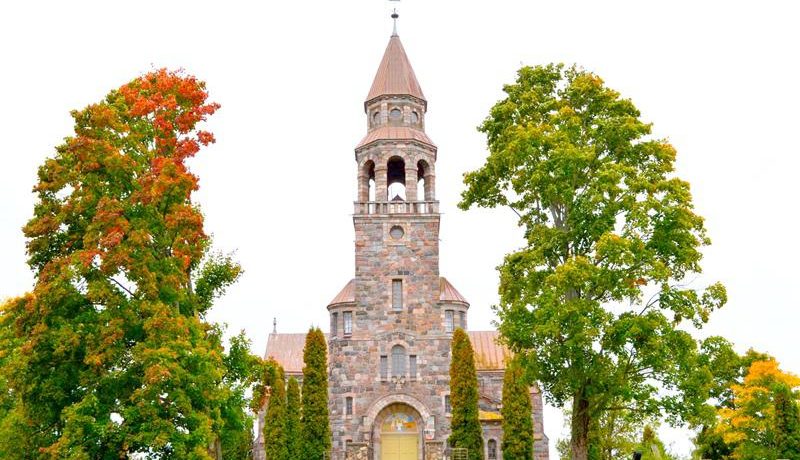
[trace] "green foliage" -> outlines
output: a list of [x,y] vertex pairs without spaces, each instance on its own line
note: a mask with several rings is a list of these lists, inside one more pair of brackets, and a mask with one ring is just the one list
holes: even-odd
[[654,416],[662,411],[673,421],[701,422],[712,414],[705,405],[713,379],[711,371],[701,363],[698,344],[689,331],[703,326],[712,311],[726,303],[725,287],[717,283],[704,290],[693,289],[686,281],[701,271],[701,247],[709,243],[702,218],[694,212],[688,183],[674,176],[675,149],[664,140],[650,139],[651,126],[641,121],[633,103],[605,86],[598,76],[577,68],[549,65],[520,68],[516,82],[503,87],[507,97],[497,103],[479,129],[487,135],[489,155],[483,167],[466,175],[460,208],[511,206],[525,231],[526,246],[506,256],[500,270],[499,330],[514,352],[521,355],[532,378],[539,382],[547,401],[559,407],[572,402],[572,446],[575,459],[587,459],[590,422],[616,404]]
[[473,351],[468,335],[463,329],[458,328],[453,333],[451,345],[450,384],[450,398],[452,410],[451,421],[451,433],[448,439],[449,446],[468,449],[469,460],[483,460],[483,448],[482,431],[479,419],[479,403],[478,384]]
[[775,433],[775,445],[778,458],[783,458],[787,459],[800,458],[800,409],[798,409],[798,404],[797,395],[787,385],[776,385],[774,389]]
[[[3,306],[1,370],[13,405],[1,422],[2,443],[13,442],[17,451],[2,457],[106,459],[145,455],[155,458],[209,459],[233,433],[229,430],[249,427],[240,409],[244,397],[230,388],[219,329],[203,319],[214,298],[237,279],[242,270],[229,258],[207,256],[211,243],[203,228],[203,215],[191,198],[199,182],[185,161],[214,140],[213,134],[196,128],[218,109],[218,104],[208,102],[204,83],[178,72],[157,69],[110,92],[104,100],[72,113],[76,130],[39,169],[34,215],[24,227],[29,263],[37,278],[31,294]],[[0,452],[10,452],[4,444]]]
[[288,454],[288,458],[293,459],[300,458],[302,454],[301,411],[301,400],[300,387],[296,378],[290,377],[288,381],[287,398],[287,408],[286,431]]
[[501,413],[503,418],[502,425],[503,429],[502,450],[504,459],[511,460],[532,460],[534,444],[532,415],[532,408],[530,396],[530,385],[517,358],[510,361],[506,367],[503,384]]
[[303,446],[303,458],[309,460],[322,460],[329,453],[331,445],[331,433],[328,416],[327,379],[327,345],[323,332],[318,328],[312,328],[307,335],[304,351],[304,356],[301,429]]
[[264,441],[266,456],[266,460],[290,460],[288,448],[288,439],[286,429],[287,418],[285,377],[283,368],[279,364],[275,363],[272,367],[274,371],[265,419],[264,432]]
[[223,460],[238,460],[251,458],[253,442],[253,417],[247,410],[250,401],[247,397],[247,393],[252,387],[261,364],[261,359],[250,353],[250,342],[243,332],[231,338],[228,351],[223,357],[226,371],[223,379],[226,396],[221,408],[222,426],[218,429],[220,440],[220,444]]
[[786,458],[795,458],[796,454],[791,453],[797,448],[797,412],[798,394],[792,389],[800,387],[800,377],[780,370],[776,359],[752,361],[742,382],[731,384],[732,402],[729,406],[720,407],[718,411],[718,423],[714,428],[717,434],[721,434],[724,442],[733,448],[732,458],[747,460],[776,459],[781,451],[785,451],[790,455]]
[[[638,413],[622,410],[609,410],[602,413],[590,426],[588,441],[588,459],[593,460],[630,460],[632,452],[634,452],[641,441],[640,434],[646,422]],[[571,460],[571,450],[570,439],[559,439],[557,449],[562,460]],[[571,410],[564,410],[565,420],[568,428],[571,415]]]
[[[702,343],[701,365],[712,370],[714,380],[710,391],[710,395],[717,410],[735,408],[733,386],[742,384],[751,365],[757,361],[770,360],[771,356],[748,349],[746,354],[741,356],[736,353],[729,342],[719,337],[711,337]],[[721,460],[730,458],[738,442],[729,443],[725,441],[722,430],[716,418],[703,425],[695,439],[695,455],[702,459]]]
[[662,441],[657,437],[655,432],[649,425],[644,428],[641,442],[639,445],[637,450],[642,453],[642,460],[671,460],[674,458],[667,453]]

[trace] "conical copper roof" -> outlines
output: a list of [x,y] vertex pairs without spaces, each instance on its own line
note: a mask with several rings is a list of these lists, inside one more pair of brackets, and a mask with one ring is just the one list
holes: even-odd
[[393,35],[390,39],[385,52],[366,100],[367,102],[377,97],[387,95],[406,95],[425,100],[424,96],[398,35]]

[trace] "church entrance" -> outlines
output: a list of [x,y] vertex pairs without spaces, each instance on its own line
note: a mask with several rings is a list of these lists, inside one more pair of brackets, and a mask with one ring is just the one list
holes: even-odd
[[419,416],[413,408],[404,404],[392,404],[384,409],[381,414],[383,416],[380,427],[380,455],[379,460],[419,460],[420,439]]

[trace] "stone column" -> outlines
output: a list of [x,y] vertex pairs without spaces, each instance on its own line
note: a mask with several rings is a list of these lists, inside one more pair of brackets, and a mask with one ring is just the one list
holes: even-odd
[[359,171],[358,176],[358,202],[365,202],[369,201],[369,177],[365,171]]
[[388,201],[387,167],[385,164],[375,165],[375,200],[379,202],[384,202]]
[[405,170],[405,183],[406,201],[410,202],[414,202],[418,200],[417,196],[418,176],[418,172],[416,168],[406,165]]
[[424,179],[425,195],[425,201],[435,201],[435,175],[431,173],[427,174]]

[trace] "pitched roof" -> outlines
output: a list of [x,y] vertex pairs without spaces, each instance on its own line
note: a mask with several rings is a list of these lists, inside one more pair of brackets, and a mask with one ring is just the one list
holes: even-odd
[[305,343],[307,333],[271,333],[268,338],[267,347],[265,355],[265,359],[274,358],[284,369],[287,374],[297,374],[301,373],[304,365],[303,358],[303,354]]
[[[306,333],[271,333],[268,338],[267,348],[265,358],[271,357],[281,364],[287,374],[298,374],[302,372],[303,366],[303,351],[305,344]],[[511,358],[511,351],[497,342],[498,333],[494,331],[470,331],[468,334],[474,350],[476,369],[480,371],[489,371],[504,370],[507,360]]]
[[393,35],[390,39],[368,95],[366,101],[385,95],[409,95],[425,101],[425,98],[398,35]]
[[440,276],[440,301],[449,301],[462,302],[466,304],[470,303],[456,290],[456,288],[445,278]]
[[354,279],[351,279],[333,299],[328,305],[333,305],[347,303],[351,303],[355,302],[355,286]]
[[430,146],[435,147],[435,145],[425,132],[408,127],[398,126],[400,127],[382,126],[381,127],[370,130],[355,148],[358,149],[379,140],[398,140],[417,141]]
[[512,358],[512,352],[505,346],[497,342],[500,334],[496,331],[469,331],[468,335],[474,351],[476,370],[504,370],[507,362]]

